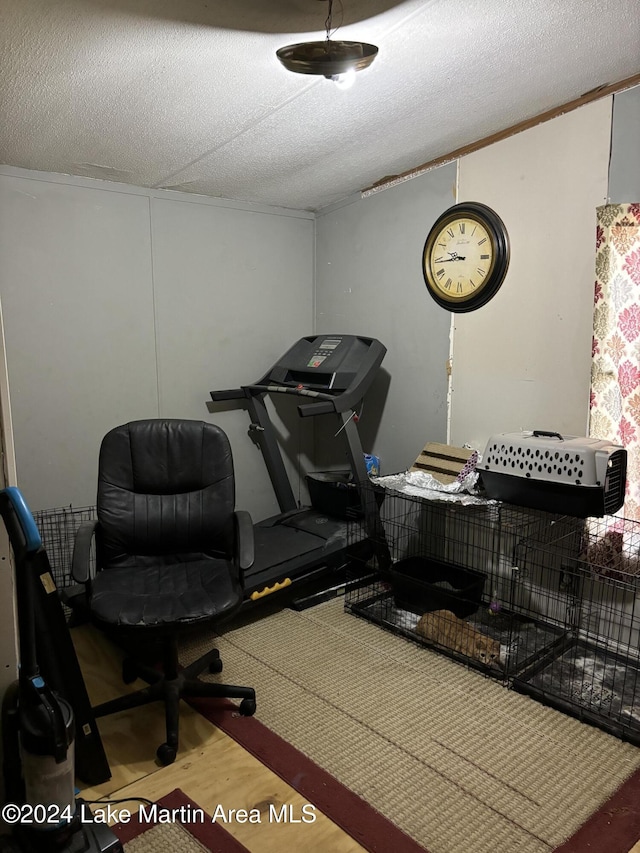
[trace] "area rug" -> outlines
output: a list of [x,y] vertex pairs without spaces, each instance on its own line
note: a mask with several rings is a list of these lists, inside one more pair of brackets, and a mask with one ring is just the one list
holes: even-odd
[[[278,768],[289,745],[402,830],[422,848],[434,853],[493,853],[497,850],[536,853],[591,851],[626,853],[640,837],[640,750],[499,685],[439,655],[344,612],[341,599],[304,611],[285,610],[231,628],[220,637],[200,635],[181,648],[182,663],[192,661],[215,641],[225,665],[224,681],[254,685],[258,695],[256,718],[236,718],[220,711],[215,702],[199,701],[198,708],[296,788],[286,767]],[[579,830],[584,824],[589,846],[580,846]],[[335,821],[331,808],[318,806]]]
[[195,698],[190,700],[190,704],[281,778],[352,837],[369,853],[425,853],[425,849],[393,823],[373,808],[364,800],[342,784],[301,752],[284,741],[255,718],[241,717],[236,710],[236,706],[208,699]]
[[248,853],[247,848],[236,839],[222,826],[216,822],[179,789],[175,789],[152,806],[147,806],[144,816],[133,815],[130,821],[116,824],[111,828],[124,846],[125,853],[202,853],[206,851],[213,853]]
[[[232,706],[208,700],[194,700],[192,704],[213,723],[223,730],[327,815],[371,853],[386,853],[390,850],[406,853],[428,852],[373,809],[370,805],[340,783],[321,768],[254,718],[242,718],[236,713],[231,715]],[[627,853],[640,838],[640,770],[637,770],[573,835],[555,849],[554,853]],[[494,853],[503,853],[496,848]]]

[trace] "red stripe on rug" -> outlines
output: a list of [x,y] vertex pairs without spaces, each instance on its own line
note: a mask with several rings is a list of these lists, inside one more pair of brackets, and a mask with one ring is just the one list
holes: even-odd
[[297,749],[285,741],[253,717],[238,716],[236,705],[231,708],[236,713],[229,713],[231,704],[209,699],[193,698],[188,701],[199,713],[231,737],[286,782],[371,853],[429,853],[423,847],[351,790],[346,787]]
[[627,853],[640,838],[640,770],[636,770],[620,787],[585,823],[574,835],[556,849],[553,853],[618,853]]
[[[132,815],[131,820],[116,824],[111,828],[120,841],[125,844],[157,825],[168,822],[177,822],[211,853],[249,853],[248,849],[222,826],[216,822],[180,789],[176,789],[159,800],[156,805],[171,812],[171,821],[155,820],[140,820],[138,814]],[[189,821],[190,816],[197,819]]]

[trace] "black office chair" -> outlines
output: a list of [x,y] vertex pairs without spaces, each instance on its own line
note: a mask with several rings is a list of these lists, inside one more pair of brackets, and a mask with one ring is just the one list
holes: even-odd
[[[102,440],[99,457],[97,521],[85,522],[78,531],[74,549],[72,573],[77,582],[85,584],[90,618],[117,641],[140,648],[148,638],[160,643],[163,661],[162,671],[126,656],[123,663],[123,681],[131,684],[139,675],[150,686],[95,707],[94,716],[99,717],[164,699],[166,714],[166,741],[156,750],[160,763],[167,765],[175,760],[178,744],[180,696],[241,698],[240,714],[253,715],[256,706],[254,689],[199,681],[196,676],[205,670],[220,672],[223,666],[216,648],[180,671],[176,644],[179,631],[200,623],[216,623],[235,614],[243,600],[243,571],[253,564],[253,528],[249,513],[235,510],[235,486],[232,456],[227,436],[218,426],[198,421],[161,419],[137,421],[114,428]],[[91,577],[91,545],[95,534],[96,572]]]

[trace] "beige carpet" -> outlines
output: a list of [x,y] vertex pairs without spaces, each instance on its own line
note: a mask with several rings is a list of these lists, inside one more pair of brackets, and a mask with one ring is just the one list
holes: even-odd
[[[341,598],[302,612],[286,610],[228,629],[216,642],[225,665],[222,675],[209,677],[256,687],[259,720],[353,790],[432,853],[547,853],[562,842],[640,765],[640,750],[505,688],[478,673],[343,611]],[[180,654],[186,664],[210,647],[211,641],[203,634],[186,642]]]
[[213,820],[193,801],[181,789],[175,788],[157,801],[158,811],[157,815],[133,815],[131,819],[114,825],[112,829],[123,845],[125,853],[249,853],[247,848],[225,829],[222,823]]
[[177,823],[168,823],[155,826],[151,828],[143,834],[124,844],[125,853],[205,853],[206,849],[184,829]]

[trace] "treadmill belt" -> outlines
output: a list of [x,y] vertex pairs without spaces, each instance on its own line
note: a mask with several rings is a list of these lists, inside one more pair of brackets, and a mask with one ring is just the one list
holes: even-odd
[[281,525],[277,525],[263,528],[258,525],[254,528],[255,548],[255,562],[247,574],[251,575],[270,567],[275,567],[315,550],[324,548],[327,542],[324,538],[302,531]]

